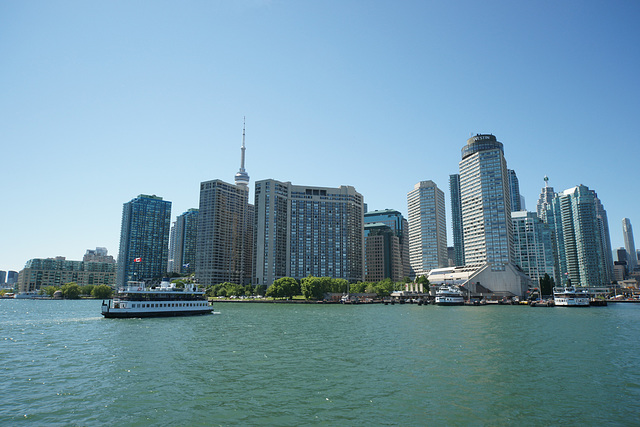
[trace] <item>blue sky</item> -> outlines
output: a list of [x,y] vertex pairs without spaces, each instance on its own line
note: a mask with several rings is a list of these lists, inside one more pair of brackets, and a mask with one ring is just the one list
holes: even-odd
[[406,195],[419,180],[432,180],[445,192],[449,211],[448,175],[457,172],[461,149],[471,133],[493,133],[504,145],[508,166],[516,171],[528,210],[533,210],[546,174],[557,192],[582,183],[596,191],[607,209],[613,247],[623,246],[621,219],[627,216],[640,231],[640,199],[637,195],[639,151],[635,129],[640,113],[640,28],[640,2],[630,1],[323,1],[6,1],[0,2],[0,138],[2,150],[1,270],[21,270],[28,259],[54,256],[81,259],[86,249],[105,246],[114,257],[118,251],[122,204],[141,194],[156,194],[173,203],[172,217],[198,205],[199,182],[216,178],[231,182],[239,166],[243,119],[246,115],[247,170],[253,181],[272,178],[300,185],[336,186],[352,185],[364,196],[370,210],[390,208],[406,213]]

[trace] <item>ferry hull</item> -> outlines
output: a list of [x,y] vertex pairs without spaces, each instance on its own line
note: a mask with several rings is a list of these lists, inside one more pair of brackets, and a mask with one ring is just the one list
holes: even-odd
[[107,312],[102,312],[102,315],[106,318],[137,318],[160,317],[190,316],[212,314],[213,308],[209,309],[201,310],[179,311],[156,311],[136,312],[132,312],[128,310],[126,312],[122,311],[116,311],[113,309]]

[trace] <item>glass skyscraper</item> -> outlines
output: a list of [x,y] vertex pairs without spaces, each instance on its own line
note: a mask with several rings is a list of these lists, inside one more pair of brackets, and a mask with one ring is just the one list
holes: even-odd
[[546,274],[558,281],[558,279],[555,274],[553,246],[552,243],[552,234],[548,226],[533,212],[520,211],[512,213],[514,240],[515,264],[519,266],[527,276],[537,281]]
[[613,265],[606,213],[594,191],[583,185],[580,185],[557,194],[547,209],[547,222],[554,231],[561,283],[566,284],[569,278],[572,285],[589,286],[601,286],[609,283],[613,273]]
[[629,255],[629,269],[631,272],[637,264],[636,251],[635,246],[632,226],[629,218],[623,218],[622,223],[623,235],[625,247],[626,250]]
[[456,266],[462,266],[465,264],[464,251],[464,246],[462,220],[460,188],[460,174],[451,174],[449,182],[451,203],[452,225],[452,230],[454,253],[454,262]]
[[170,228],[171,202],[165,201],[160,197],[153,195],[140,195],[123,205],[120,243],[117,272],[117,286],[122,287],[129,281],[152,281],[161,279],[167,270],[168,249]]

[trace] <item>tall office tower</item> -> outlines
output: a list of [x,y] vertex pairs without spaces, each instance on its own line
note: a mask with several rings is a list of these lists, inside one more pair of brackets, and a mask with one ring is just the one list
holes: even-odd
[[[589,286],[599,286],[609,283],[613,269],[610,246],[607,233],[608,225],[605,228],[606,214],[594,191],[583,185],[580,185],[557,194],[547,210],[547,222],[555,231],[556,248],[558,256],[560,274],[563,284],[570,278],[572,285]],[[611,259],[611,266],[607,265]],[[608,253],[604,253],[608,247]]]
[[455,266],[462,266],[465,264],[464,251],[464,246],[462,220],[462,216],[460,190],[460,174],[451,174],[449,182],[450,190],[451,209],[452,217],[452,230],[454,249],[454,260]]
[[511,212],[517,212],[523,210],[522,203],[522,198],[520,194],[519,186],[519,182],[515,171],[508,168],[508,177],[509,185],[511,200]]
[[514,240],[515,264],[519,266],[527,276],[537,281],[546,274],[555,279],[554,256],[551,231],[547,225],[533,212],[520,211],[512,213]]
[[407,195],[408,208],[409,240],[410,261],[415,277],[427,276],[430,270],[448,266],[446,231],[446,218],[444,193],[432,180],[418,182]]
[[[388,210],[378,210],[364,213],[364,221],[365,225],[373,223],[382,223],[390,227],[399,240],[400,250],[401,270],[393,273],[401,278],[410,277],[412,276],[409,258],[408,222],[399,211],[387,209]],[[365,235],[366,238],[366,230]]]
[[172,241],[170,245],[170,253],[173,249],[173,257],[170,256],[173,266],[172,272],[183,274],[190,274],[195,272],[196,260],[197,231],[198,219],[198,209],[192,208],[177,217],[172,230]]
[[268,179],[256,182],[255,191],[255,238],[254,242],[255,276],[255,284],[270,286],[274,280],[287,276],[299,279],[309,276],[340,278],[353,282],[364,280],[364,208],[363,197],[352,186],[341,186],[337,188],[302,186]]
[[140,195],[127,203],[123,203],[123,209],[117,271],[117,287],[124,287],[127,281],[148,281],[162,278],[166,272],[170,226],[171,202],[165,201],[160,197],[153,195]]
[[459,164],[460,172],[460,188],[465,260],[466,265],[489,263],[493,271],[503,271],[506,264],[512,264],[514,259],[510,195],[506,161],[504,155],[503,144],[497,141],[495,135],[479,134],[468,139],[461,151],[462,159]]
[[389,278],[395,282],[399,282],[404,278],[401,259],[400,240],[394,231],[386,224],[380,222],[364,223],[365,243],[365,281],[372,282],[377,282]]
[[547,207],[550,206],[551,202],[555,196],[554,188],[548,186],[548,181],[549,179],[546,175],[544,178],[545,185],[542,189],[537,204],[537,216],[546,222],[546,215]]
[[245,169],[245,128],[243,124],[243,133],[241,151],[241,163],[239,172],[235,174],[235,185],[219,180],[201,182],[196,245],[195,271],[198,282],[206,286],[227,282],[245,285],[251,284],[252,262],[252,228],[250,223],[252,212],[252,206],[248,203],[249,187],[249,176]]
[[6,271],[4,271],[0,270],[0,285],[4,285],[6,281]]
[[623,236],[624,240],[625,248],[627,252],[630,256],[628,258],[630,262],[629,267],[631,271],[637,266],[637,262],[636,251],[634,241],[633,231],[631,223],[629,218],[623,218],[622,223]]

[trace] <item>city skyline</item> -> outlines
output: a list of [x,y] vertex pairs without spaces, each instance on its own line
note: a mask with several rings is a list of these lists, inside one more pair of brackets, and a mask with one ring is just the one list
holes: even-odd
[[[0,7],[3,28],[0,40],[7,64],[0,73],[8,89],[0,101],[0,134],[5,162],[2,192],[6,200],[0,216],[5,238],[0,255],[0,270],[21,270],[29,259],[60,256],[80,260],[86,248],[106,247],[111,255],[117,255],[122,202],[141,194],[156,194],[172,202],[171,219],[198,205],[199,183],[215,178],[230,182],[237,170],[243,119],[246,115],[247,163],[253,182],[268,179],[332,187],[351,185],[362,194],[369,210],[395,209],[407,217],[406,194],[416,182],[431,180],[446,192],[449,176],[458,172],[459,150],[470,134],[492,133],[503,142],[509,168],[517,172],[521,193],[531,211],[547,176],[557,192],[582,184],[596,190],[608,213],[612,247],[624,246],[621,219],[639,223],[640,200],[627,187],[638,179],[636,168],[619,163],[620,151],[633,160],[638,152],[633,133],[640,91],[634,72],[640,62],[635,45],[640,30],[632,23],[640,8],[636,3],[596,4],[512,4],[462,2],[437,6],[408,1],[403,8],[385,2],[281,3],[251,1],[226,4],[157,5],[143,2],[134,5],[69,3],[64,5],[5,2]],[[448,245],[452,246],[450,198],[446,195]]]

